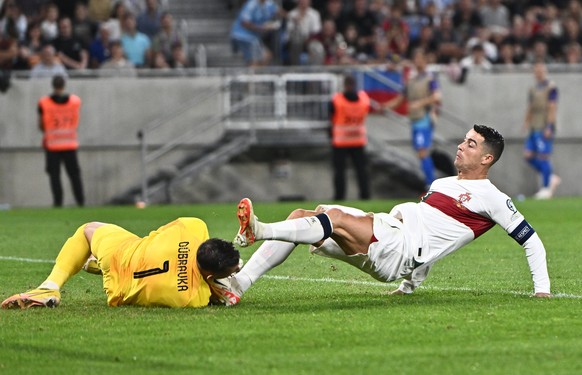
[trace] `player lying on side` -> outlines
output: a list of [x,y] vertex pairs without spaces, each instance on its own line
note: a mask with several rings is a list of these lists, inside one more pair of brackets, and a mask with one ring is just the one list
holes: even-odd
[[432,265],[440,259],[464,246],[497,224],[501,226],[513,239],[523,246],[532,276],[535,297],[550,297],[550,281],[547,269],[545,248],[537,233],[516,208],[509,197],[497,189],[487,178],[488,170],[501,156],[504,146],[504,139],[495,129],[475,124],[458,146],[454,163],[459,175],[435,180],[420,203],[406,203],[395,206],[390,213],[368,213],[349,207],[320,205],[313,211],[298,209],[293,211],[286,221],[268,224],[260,222],[254,215],[251,201],[247,198],[242,199],[238,207],[240,229],[235,239],[235,244],[245,247],[259,240],[268,240],[260,246],[240,272],[228,278],[230,292],[239,297],[261,276],[284,261],[298,244],[312,244],[310,251],[316,254],[342,260],[362,270],[378,280],[386,282],[403,279],[399,287],[391,294],[408,294],[413,292],[427,276]]
[[60,290],[67,280],[96,259],[97,264],[93,266],[93,273],[98,272],[103,274],[103,286],[107,296],[107,302],[109,306],[131,305],[181,307],[198,307],[207,306],[211,300],[215,303],[232,304],[238,301],[219,301],[218,298],[228,298],[228,293],[224,292],[222,285],[214,280],[228,277],[240,269],[240,255],[231,243],[218,239],[209,239],[207,226],[202,220],[195,218],[180,218],[161,227],[142,238],[116,225],[94,222],[83,225],[65,242],[47,279],[36,289],[14,295],[3,301],[1,307],[5,309],[37,307],[57,307],[61,299]]

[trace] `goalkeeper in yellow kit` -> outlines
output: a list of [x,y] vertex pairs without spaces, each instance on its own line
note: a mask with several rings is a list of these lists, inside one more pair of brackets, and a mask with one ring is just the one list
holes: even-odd
[[60,303],[60,288],[87,264],[88,259],[95,259],[103,277],[103,285],[109,306],[131,305],[179,307],[203,307],[211,302],[229,305],[239,301],[229,301],[230,296],[218,279],[224,278],[240,270],[240,255],[231,243],[215,238],[209,239],[208,228],[202,220],[195,218],[179,218],[151,232],[146,237],[140,237],[116,225],[97,222],[93,222],[83,225],[65,242],[47,279],[36,289],[10,297],[1,303],[2,308],[57,307]]

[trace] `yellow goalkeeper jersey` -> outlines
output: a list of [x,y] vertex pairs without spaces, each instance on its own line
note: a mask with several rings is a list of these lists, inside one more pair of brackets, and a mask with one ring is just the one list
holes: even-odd
[[92,243],[93,249],[96,254],[103,272],[104,288],[108,296],[109,306],[132,305],[182,307],[200,307],[208,305],[211,293],[208,285],[203,279],[197,266],[196,255],[199,245],[209,238],[207,226],[202,220],[194,218],[180,218],[151,232],[145,237],[141,238],[118,226],[109,224],[98,229],[95,233]]

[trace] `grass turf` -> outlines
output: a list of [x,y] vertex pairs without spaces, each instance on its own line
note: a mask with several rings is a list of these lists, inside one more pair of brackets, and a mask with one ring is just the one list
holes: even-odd
[[[495,228],[465,248],[437,263],[421,289],[411,296],[388,296],[384,293],[398,284],[384,285],[346,264],[308,254],[307,246],[300,246],[286,262],[255,284],[245,295],[241,304],[232,308],[175,309],[130,307],[107,308],[100,277],[80,272],[62,290],[63,303],[56,309],[33,309],[25,311],[0,311],[0,373],[83,374],[87,373],[314,374],[417,374],[582,374],[582,283],[579,277],[582,199],[516,202],[518,207],[541,236],[546,246],[553,291],[559,297],[550,300],[530,298],[532,284],[523,250],[499,228]],[[231,239],[237,228],[234,203],[205,205],[150,207],[144,210],[127,207],[113,207],[57,210],[25,209],[0,212],[0,298],[36,287],[48,274],[62,243],[82,223],[94,220],[117,223],[141,235],[179,216],[197,216],[206,221],[212,236]],[[255,209],[261,220],[282,220],[297,203],[257,203]],[[388,211],[395,201],[351,202],[366,211]],[[246,261],[256,246],[240,251]],[[314,204],[300,203],[310,209]]]

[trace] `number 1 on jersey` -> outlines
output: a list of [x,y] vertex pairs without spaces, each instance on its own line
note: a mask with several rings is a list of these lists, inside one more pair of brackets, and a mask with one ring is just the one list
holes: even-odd
[[169,271],[169,260],[166,260],[163,264],[163,268],[154,268],[136,272],[133,273],[133,278],[136,279],[142,278],[159,274],[165,273]]

